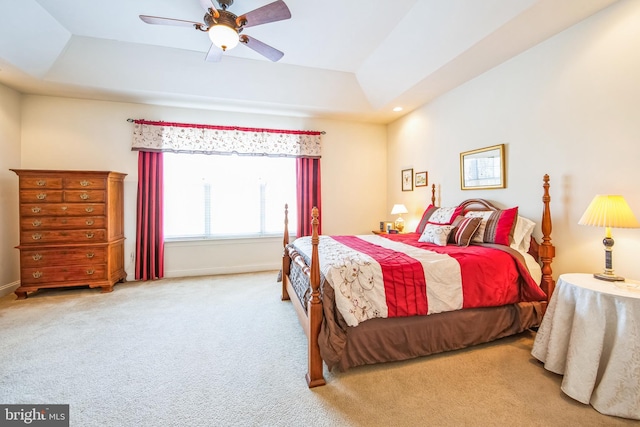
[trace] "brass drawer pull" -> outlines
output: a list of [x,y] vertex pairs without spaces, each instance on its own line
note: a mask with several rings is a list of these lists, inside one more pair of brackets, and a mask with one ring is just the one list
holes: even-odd
[[86,237],[89,239],[93,238],[94,237],[94,233],[87,232],[86,234],[85,232]]
[[42,200],[46,199],[47,195],[46,193],[39,193],[36,197],[37,199]]
[[44,180],[37,180],[36,183],[36,185],[40,186],[44,186],[46,185],[46,181]]
[[79,196],[82,200],[86,200],[89,199],[90,196],[88,194],[84,193],[83,193]]
[[34,261],[38,261],[42,259],[44,257],[41,254],[37,253],[32,256],[32,257]]
[[84,187],[86,187],[90,185],[90,182],[86,180],[82,180],[81,182],[80,180],[80,185]]
[[33,277],[37,279],[41,278],[43,274],[43,273],[39,271],[36,271],[32,273]]
[[42,237],[42,235],[38,233],[36,233],[32,235],[32,239],[35,240],[40,240]]
[[33,213],[39,213],[41,212],[41,208],[39,207],[34,207],[31,209]]
[[90,252],[86,254],[86,257],[90,259],[92,259],[95,255],[94,253]]
[[96,270],[90,269],[92,270],[88,270],[86,271],[87,275],[93,275],[95,271]]
[[92,220],[86,220],[86,225],[90,226],[94,224],[94,221]]
[[93,212],[94,208],[92,207],[88,207],[84,209],[86,210],[85,211],[89,213]]
[[42,222],[39,220],[34,220],[32,223],[33,226],[38,227],[42,225]]
[[61,209],[63,211],[65,211],[69,208],[66,206],[62,206]]

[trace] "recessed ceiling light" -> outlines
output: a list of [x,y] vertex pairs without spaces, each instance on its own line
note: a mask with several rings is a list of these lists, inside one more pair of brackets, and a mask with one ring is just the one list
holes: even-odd
[[398,106],[398,107],[393,108],[393,111],[398,112],[403,110],[403,108]]

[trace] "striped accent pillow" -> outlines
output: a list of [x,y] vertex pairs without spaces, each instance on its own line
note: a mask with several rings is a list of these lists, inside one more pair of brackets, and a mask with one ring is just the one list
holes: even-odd
[[[467,247],[470,243],[474,234],[480,226],[482,219],[478,217],[459,217],[462,218],[452,231],[450,235],[450,240],[458,246]],[[455,225],[457,221],[454,221],[454,225]]]

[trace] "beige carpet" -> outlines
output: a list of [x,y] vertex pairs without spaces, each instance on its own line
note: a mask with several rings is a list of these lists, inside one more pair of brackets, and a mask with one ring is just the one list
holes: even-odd
[[0,404],[23,403],[70,404],[71,426],[494,426],[590,426],[639,425],[635,421],[606,416],[563,395],[559,376],[547,372],[530,354],[533,336],[532,332],[470,349],[403,362],[358,368],[345,373],[326,373],[328,385],[309,391],[304,380],[306,355],[305,338],[290,303],[280,301],[276,272],[119,284],[111,294],[101,294],[99,290],[81,289],[44,291],[18,302],[13,294],[0,299]]

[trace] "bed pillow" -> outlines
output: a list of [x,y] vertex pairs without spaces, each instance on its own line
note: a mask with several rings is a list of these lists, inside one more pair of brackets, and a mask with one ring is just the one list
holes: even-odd
[[510,246],[514,249],[526,253],[529,251],[531,241],[531,237],[536,223],[522,216],[517,216],[513,234],[513,239]]
[[475,233],[480,226],[483,218],[473,217],[464,217],[458,216],[452,225],[454,227],[451,231],[449,238],[449,242],[453,243],[459,246],[465,247],[469,245]]
[[473,237],[471,242],[478,243],[494,243],[509,246],[513,239],[514,226],[518,211],[518,207],[514,207],[506,210],[486,211],[471,211],[466,213],[464,217],[478,217],[482,219],[481,223]]
[[419,242],[428,243],[433,243],[440,246],[446,246],[449,236],[453,227],[452,225],[446,225],[427,223],[425,227],[423,232],[418,240]]
[[424,230],[427,223],[451,225],[455,218],[461,214],[463,208],[459,206],[453,207],[444,207],[438,208],[432,205],[430,205],[425,211],[416,229],[416,233],[422,233]]

